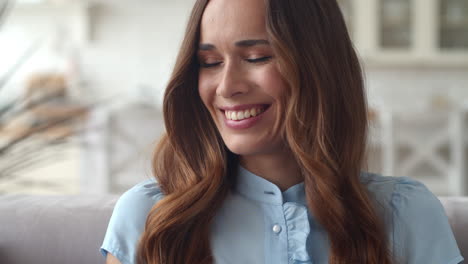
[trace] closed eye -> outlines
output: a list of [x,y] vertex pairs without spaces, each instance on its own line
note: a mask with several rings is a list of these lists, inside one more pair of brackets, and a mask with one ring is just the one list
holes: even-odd
[[262,57],[253,59],[245,59],[249,62],[254,63],[264,62],[269,60],[273,57],[271,56],[264,56],[266,57]]
[[[271,59],[273,57],[271,56],[264,56],[266,57],[262,57],[253,59],[247,59],[245,60],[251,63],[258,63],[265,62]],[[209,63],[200,62],[200,67],[206,68],[215,67],[221,64],[223,62]]]
[[211,63],[206,63],[200,62],[200,67],[207,68],[218,66],[220,63],[221,65],[221,62]]

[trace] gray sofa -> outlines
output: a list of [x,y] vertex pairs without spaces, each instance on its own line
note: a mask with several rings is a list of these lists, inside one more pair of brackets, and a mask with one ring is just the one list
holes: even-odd
[[[41,196],[5,195],[0,197],[0,264],[24,264],[28,263],[43,264],[92,264],[105,263],[98,250],[102,242],[113,207],[118,197],[114,196]],[[468,256],[468,197],[439,197],[445,208],[463,256]]]

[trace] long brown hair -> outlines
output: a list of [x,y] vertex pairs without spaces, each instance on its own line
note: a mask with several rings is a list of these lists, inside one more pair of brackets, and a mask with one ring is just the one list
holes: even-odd
[[[377,214],[366,188],[359,180],[359,175],[364,164],[367,132],[367,105],[361,68],[347,31],[342,15],[335,0],[264,0],[266,9],[266,25],[270,41],[277,59],[280,72],[288,84],[289,89],[282,102],[284,126],[284,138],[301,168],[304,179],[308,206],[318,221],[327,232],[330,243],[329,263],[393,264],[383,222]],[[233,184],[238,157],[227,149],[208,111],[204,106],[198,92],[198,64],[196,56],[200,32],[200,22],[205,8],[209,0],[197,0],[191,14],[172,77],[165,92],[163,108],[166,132],[157,146],[153,161],[154,174],[165,197],[150,210],[138,247],[137,258],[138,264],[214,263],[209,241],[211,222]]]

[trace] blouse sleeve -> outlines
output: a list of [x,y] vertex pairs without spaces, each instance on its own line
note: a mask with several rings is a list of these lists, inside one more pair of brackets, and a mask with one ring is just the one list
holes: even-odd
[[458,264],[463,260],[452,231],[443,207],[438,198],[427,189],[425,185],[408,177],[401,177],[399,181],[395,184],[391,202],[393,209],[393,233],[394,249],[396,254],[400,259],[399,263],[412,264]]
[[147,216],[153,205],[163,197],[162,193],[155,180],[151,179],[142,182],[136,185],[127,191],[116,202],[100,251],[105,258],[109,252],[118,259],[123,264],[131,264],[135,263],[135,257],[137,244],[145,226]]

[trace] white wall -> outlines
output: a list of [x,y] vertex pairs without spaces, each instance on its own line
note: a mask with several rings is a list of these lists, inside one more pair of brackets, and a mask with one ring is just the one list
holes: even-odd
[[[0,92],[2,99],[8,94],[17,93],[25,77],[31,72],[40,70],[71,71],[78,72],[84,96],[91,94],[98,97],[126,93],[138,94],[138,87],[150,88],[157,96],[161,95],[173,66],[193,0],[162,0],[158,1],[144,0],[133,1],[129,0],[119,0],[107,1],[103,0],[94,2],[88,6],[81,4],[66,5],[60,4],[17,5],[0,33],[0,58],[0,75],[4,73],[24,51],[37,40],[41,40],[41,47],[37,53],[21,70],[10,83],[8,93],[4,90]],[[60,48],[53,44],[59,41],[64,42]]]
[[119,92],[134,91],[140,86],[150,87],[157,95],[161,95],[172,69],[190,11],[192,1],[182,0],[148,1],[132,1],[128,0],[109,3],[104,1],[91,10],[92,29],[91,39],[84,48],[82,53],[83,57],[82,66],[84,74],[95,91],[101,94],[113,94]]

